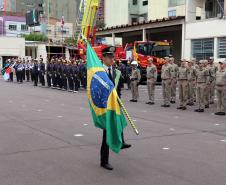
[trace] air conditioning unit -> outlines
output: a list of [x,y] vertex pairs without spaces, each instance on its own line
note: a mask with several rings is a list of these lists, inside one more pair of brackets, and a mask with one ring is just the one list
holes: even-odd
[[138,21],[141,22],[145,21],[145,18],[143,17],[139,17]]
[[223,13],[218,13],[217,16],[217,18],[222,19],[224,17]]

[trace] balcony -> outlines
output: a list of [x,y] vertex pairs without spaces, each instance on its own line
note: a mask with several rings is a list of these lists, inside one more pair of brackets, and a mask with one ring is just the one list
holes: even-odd
[[225,16],[226,9],[224,0],[188,0],[187,3],[186,8],[187,6],[186,13],[186,21],[189,22],[193,22],[197,20],[197,12],[199,11],[200,16],[199,19],[203,20],[217,18],[221,19],[222,18]]

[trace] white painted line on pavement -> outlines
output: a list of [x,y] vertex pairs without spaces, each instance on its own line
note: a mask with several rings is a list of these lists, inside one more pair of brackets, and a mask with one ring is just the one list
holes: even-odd
[[222,142],[226,142],[226,140],[219,140]]
[[165,148],[161,148],[164,150],[169,150],[171,148],[163,147]]
[[88,126],[88,124],[83,124],[84,126]]
[[63,118],[63,116],[57,116],[57,118]]
[[138,121],[134,119],[133,121],[135,122]]
[[221,124],[215,124],[215,126],[219,126]]
[[64,102],[63,104],[62,102],[61,106],[65,106]]
[[175,129],[174,128],[170,128],[170,131],[175,131]]
[[148,111],[144,110],[142,112],[146,113]]
[[73,136],[77,137],[81,137],[85,135],[81,134],[76,134]]
[[174,116],[175,119],[178,119],[180,117],[178,116]]
[[39,112],[42,112],[42,110],[40,109],[36,110]]

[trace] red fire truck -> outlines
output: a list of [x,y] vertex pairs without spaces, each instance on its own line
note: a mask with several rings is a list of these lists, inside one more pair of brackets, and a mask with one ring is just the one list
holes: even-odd
[[[118,61],[126,61],[129,59],[138,61],[142,76],[142,80],[146,80],[146,75],[147,61],[150,57],[154,59],[154,63],[157,67],[158,73],[158,81],[161,81],[161,68],[165,61],[164,58],[165,57],[170,55],[172,51],[172,45],[170,42],[166,41],[136,41],[132,44],[128,44],[127,43],[125,47],[120,46],[116,46],[115,60]],[[101,51],[105,48],[109,46],[105,44],[100,44],[98,45],[93,47],[99,58],[102,59],[102,53]],[[83,51],[81,55],[81,59],[85,57],[85,51]],[[85,47],[83,47],[83,50],[85,50]]]
[[166,41],[145,41],[147,42],[141,41],[135,41],[134,43],[133,54],[133,58],[137,61],[138,61],[142,74],[142,79],[144,80],[146,75],[147,61],[149,58],[153,58],[154,60],[154,64],[156,65],[158,73],[158,81],[161,81],[161,70],[162,66],[165,62],[164,57],[169,56],[172,52],[172,45],[170,42]]

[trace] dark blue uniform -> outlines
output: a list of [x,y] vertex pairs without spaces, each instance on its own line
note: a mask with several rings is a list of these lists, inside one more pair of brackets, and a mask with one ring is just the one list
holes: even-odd
[[44,79],[45,71],[45,64],[41,62],[39,65],[39,81],[43,87],[44,85],[45,87],[45,77]]
[[86,90],[87,82],[87,73],[86,64],[82,63],[81,63],[79,67],[80,75],[81,83],[84,89],[85,88]]
[[38,71],[39,66],[37,62],[35,64],[34,62],[33,70],[32,70],[34,81],[34,86],[37,86],[38,81],[39,69]]
[[80,84],[79,77],[79,69],[77,65],[75,63],[72,67],[73,75],[74,90],[74,92],[77,92],[79,89]]
[[51,75],[52,77],[51,66],[52,64],[48,62],[46,68],[46,75],[47,83],[48,87],[51,87]]
[[51,75],[52,79],[53,88],[56,88],[57,86],[57,69],[56,71],[57,64],[56,63],[52,63],[50,66]]
[[73,75],[73,66],[72,65],[68,65],[67,67],[68,75],[67,79],[68,78],[69,91],[74,91]]
[[67,90],[67,84],[68,70],[68,66],[65,64],[63,64],[62,67],[62,80],[63,90]]
[[62,64],[58,63],[56,66],[57,78],[57,84],[59,89],[62,89]]

